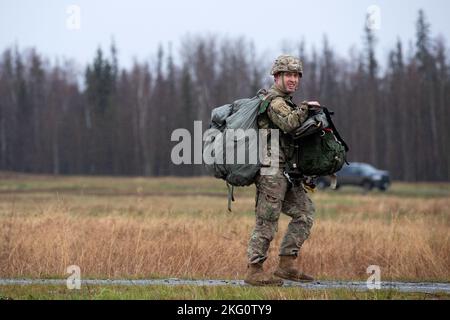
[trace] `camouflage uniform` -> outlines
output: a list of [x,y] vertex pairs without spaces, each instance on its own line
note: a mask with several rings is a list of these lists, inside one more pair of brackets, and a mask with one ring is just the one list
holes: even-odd
[[268,94],[274,97],[265,113],[258,118],[258,124],[260,128],[280,128],[280,148],[279,152],[280,162],[280,167],[275,175],[258,175],[256,179],[256,225],[250,239],[248,249],[249,264],[263,263],[266,259],[270,243],[277,231],[280,212],[284,213],[292,218],[282,242],[279,253],[280,256],[296,256],[304,241],[308,238],[313,223],[314,205],[306,193],[301,182],[297,186],[293,186],[283,174],[285,164],[288,159],[288,146],[293,142],[288,133],[300,126],[307,116],[307,106],[302,104],[299,109],[292,101],[290,97],[274,84]]

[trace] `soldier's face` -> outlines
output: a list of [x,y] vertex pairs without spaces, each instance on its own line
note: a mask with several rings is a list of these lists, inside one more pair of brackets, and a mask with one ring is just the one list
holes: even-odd
[[295,72],[285,72],[278,74],[275,78],[275,82],[280,88],[284,88],[287,93],[294,93],[298,88],[300,81],[299,74]]

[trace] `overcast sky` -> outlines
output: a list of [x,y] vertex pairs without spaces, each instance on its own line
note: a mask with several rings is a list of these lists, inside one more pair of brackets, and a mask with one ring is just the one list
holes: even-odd
[[[414,40],[416,15],[420,8],[424,9],[434,36],[441,35],[448,41],[450,34],[450,0],[327,0],[301,1],[297,0],[275,1],[262,0],[256,1],[232,0],[223,1],[201,0],[140,1],[136,0],[0,0],[0,51],[17,43],[20,48],[35,47],[42,53],[53,60],[57,57],[72,58],[83,65],[92,59],[98,46],[108,48],[113,36],[119,51],[119,59],[122,66],[128,67],[134,58],[141,60],[147,60],[154,56],[159,43],[166,45],[172,41],[175,52],[183,35],[215,33],[228,36],[243,36],[255,43],[258,52],[269,56],[281,54],[282,43],[295,43],[304,38],[309,49],[313,44],[320,49],[324,33],[328,36],[330,44],[341,55],[347,55],[351,46],[362,47],[362,38],[367,8],[371,5],[377,5],[380,9],[380,29],[376,31],[379,41],[377,53],[378,59],[385,60],[389,49],[393,48],[398,36],[404,41]],[[67,13],[68,5],[77,5],[80,9],[80,29],[70,29],[66,23],[71,22],[74,27],[73,13]]]

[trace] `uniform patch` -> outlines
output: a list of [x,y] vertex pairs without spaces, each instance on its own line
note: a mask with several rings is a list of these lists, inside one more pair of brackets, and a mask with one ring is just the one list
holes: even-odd
[[276,97],[272,102],[270,106],[271,106],[272,111],[284,117],[289,115],[292,111],[292,110],[287,104],[282,97]]

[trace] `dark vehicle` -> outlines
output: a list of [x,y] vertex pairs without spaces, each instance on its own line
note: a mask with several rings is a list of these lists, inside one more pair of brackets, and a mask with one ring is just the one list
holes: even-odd
[[[390,185],[390,179],[389,172],[380,170],[375,168],[371,164],[353,162],[348,165],[344,164],[343,168],[336,173],[337,177],[337,189],[341,186],[348,185],[360,186],[368,191],[377,188],[382,191],[384,191],[388,189]],[[331,180],[329,177],[318,177],[316,183],[318,188],[323,189],[330,186]]]

